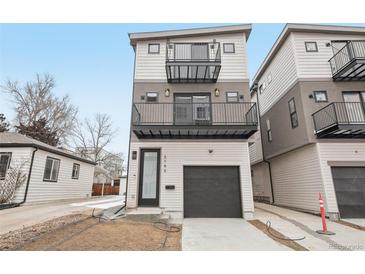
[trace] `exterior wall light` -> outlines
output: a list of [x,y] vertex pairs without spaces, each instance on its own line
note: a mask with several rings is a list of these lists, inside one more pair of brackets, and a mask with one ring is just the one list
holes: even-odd
[[217,87],[214,91],[215,96],[218,97],[220,96],[220,91]]
[[166,89],[165,92],[165,96],[168,97],[170,96],[170,89]]

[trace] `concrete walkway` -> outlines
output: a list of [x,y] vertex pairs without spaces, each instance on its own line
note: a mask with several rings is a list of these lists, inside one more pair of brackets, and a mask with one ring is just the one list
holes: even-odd
[[96,208],[103,209],[115,206],[124,203],[124,196],[105,196],[107,197],[71,200],[65,201],[49,202],[40,204],[26,205],[14,208],[0,210],[0,234],[2,234],[25,227],[30,226],[56,218],[67,215],[81,213],[91,214],[91,209]]
[[297,243],[303,246],[309,250],[319,250],[323,251],[338,250],[365,250],[365,232],[331,221],[327,220],[327,224],[328,230],[337,234],[332,236],[327,236],[316,233],[316,230],[322,229],[321,218],[317,216],[271,205],[260,203],[255,203],[255,209],[254,218],[259,220],[264,223],[270,220],[272,228],[273,228],[290,238],[299,238],[305,236],[304,240],[297,241]]
[[237,250],[247,251],[284,250],[291,250],[291,249],[278,243],[253,226],[243,219],[225,219],[217,218],[215,219],[196,218],[192,219],[184,219],[183,223],[182,238],[182,250],[187,251],[239,251]]

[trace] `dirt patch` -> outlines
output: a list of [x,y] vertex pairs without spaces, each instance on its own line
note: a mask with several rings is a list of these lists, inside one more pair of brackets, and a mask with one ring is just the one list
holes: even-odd
[[294,241],[281,239],[287,237],[276,230],[272,228],[270,228],[270,234],[269,232],[266,225],[260,221],[258,220],[249,220],[248,222],[263,232],[268,236],[274,240],[294,250],[299,251],[309,251],[306,248]]
[[111,250],[132,251],[146,251],[171,250],[169,251],[181,250],[181,231],[177,232],[168,232],[161,230],[164,226],[151,223],[135,222],[126,219],[122,219],[111,221],[104,221],[89,217],[81,221],[70,224],[56,230],[45,233],[35,240],[25,243],[21,246],[18,246],[17,250],[43,250],[84,251],[88,250],[95,251]]
[[35,225],[16,230],[0,235],[0,251],[9,250],[15,250],[22,246],[26,243],[37,240],[41,236],[61,228],[68,225],[78,223],[90,217],[88,215],[80,214],[73,214],[57,218]]

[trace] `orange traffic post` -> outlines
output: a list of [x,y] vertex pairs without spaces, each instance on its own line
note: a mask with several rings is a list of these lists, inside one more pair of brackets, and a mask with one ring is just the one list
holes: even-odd
[[321,193],[319,193],[319,200],[320,208],[320,212],[322,223],[322,230],[317,230],[316,232],[320,234],[331,235],[335,235],[335,233],[328,231],[327,228],[326,220],[325,215],[324,203],[323,198]]

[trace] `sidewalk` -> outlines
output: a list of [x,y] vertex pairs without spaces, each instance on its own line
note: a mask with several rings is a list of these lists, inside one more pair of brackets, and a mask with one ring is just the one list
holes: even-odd
[[321,217],[288,209],[262,203],[255,203],[255,211],[254,218],[259,220],[264,223],[270,220],[272,228],[280,232],[289,238],[299,238],[305,236],[304,240],[296,241],[309,250],[325,251],[336,250],[365,250],[365,232],[328,220],[327,221],[327,226],[329,231],[336,233],[336,235],[331,236],[327,236],[316,233],[315,231],[321,229]]
[[109,196],[104,197],[99,197],[95,198],[60,201],[30,205],[26,205],[14,208],[0,210],[0,235],[5,233],[25,227],[30,226],[56,218],[67,215],[80,213],[91,214],[93,208],[103,209],[115,206],[124,203],[124,197],[120,196]]

